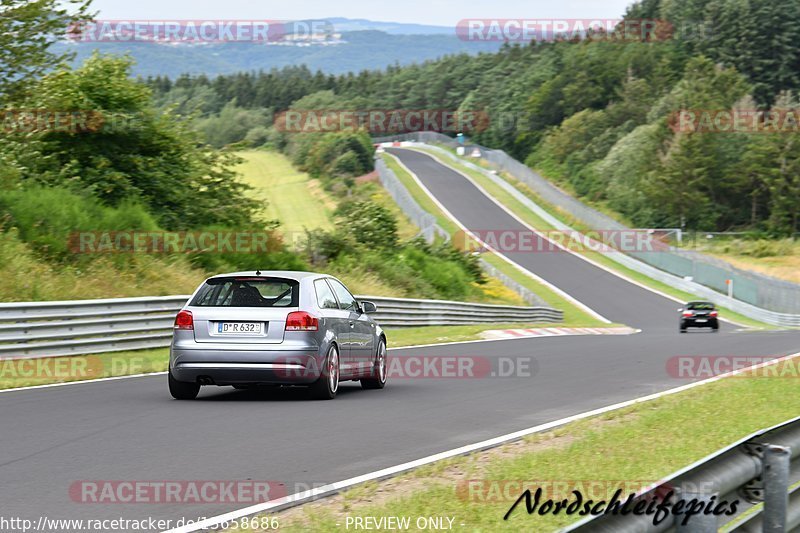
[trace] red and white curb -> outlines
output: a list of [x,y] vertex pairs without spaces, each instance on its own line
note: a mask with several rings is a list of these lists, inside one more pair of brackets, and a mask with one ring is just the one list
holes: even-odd
[[507,339],[560,336],[591,335],[629,335],[638,333],[642,330],[626,327],[598,328],[576,328],[554,327],[552,328],[508,329],[504,330],[492,330],[486,331],[481,334],[482,338],[487,339]]

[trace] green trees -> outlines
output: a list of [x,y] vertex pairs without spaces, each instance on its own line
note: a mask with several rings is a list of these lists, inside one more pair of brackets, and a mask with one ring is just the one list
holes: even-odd
[[[766,218],[767,229],[780,234],[790,234],[800,231],[800,155],[800,133],[791,135],[777,134],[762,135],[753,139],[748,143],[747,150],[742,159],[741,173],[750,191],[750,213],[751,221],[757,221]],[[800,107],[794,107],[795,112],[800,112]]]
[[704,19],[708,29],[708,39],[698,40],[697,50],[713,59],[734,66],[753,82],[753,95],[759,103],[767,105],[772,104],[780,92],[800,87],[800,55],[797,50],[800,39],[800,3],[791,1],[759,0],[705,0]]
[[353,178],[369,173],[374,169],[373,156],[374,149],[368,134],[362,131],[353,132],[343,131],[328,133],[310,133],[288,134],[286,149],[294,164],[314,177],[320,178],[327,189],[343,194],[353,185]]
[[[197,128],[202,134],[204,139],[214,148],[222,148],[229,145],[245,141],[252,130],[268,128],[272,125],[272,118],[270,110],[254,109],[245,109],[237,106],[233,101],[224,106],[218,115],[200,119],[197,123]],[[258,137],[255,131],[249,141],[258,147]],[[266,135],[262,134],[262,144],[266,139]]]
[[652,173],[650,182],[645,185],[644,192],[650,201],[659,206],[659,212],[666,215],[667,226],[695,229],[710,227],[719,215],[717,211],[719,204],[713,204],[713,190],[720,178],[720,173],[716,164],[713,138],[700,134],[683,134],[677,136],[664,156],[660,166]]
[[44,131],[11,135],[3,150],[14,155],[20,180],[53,186],[66,186],[84,194],[90,194],[112,206],[129,199],[141,200],[163,225],[179,230],[205,224],[247,225],[251,222],[255,204],[243,195],[245,186],[236,181],[231,167],[235,160],[233,156],[210,149],[188,124],[168,114],[158,114],[152,106],[149,88],[129,78],[130,59],[96,55],[76,70],[63,69],[45,75],[32,93],[19,104],[25,109],[74,110],[91,113],[98,119],[88,131]]
[[[98,274],[104,279],[121,280],[122,292],[148,290],[137,285],[155,275],[164,280],[179,279],[192,287],[203,273],[192,269],[184,257],[141,254],[94,254],[72,249],[77,233],[198,230],[207,228],[257,231],[265,226],[253,218],[255,203],[247,198],[232,169],[237,158],[210,148],[190,124],[174,114],[156,111],[150,88],[131,78],[129,58],[94,55],[77,69],[66,66],[50,49],[53,40],[63,36],[69,25],[86,17],[86,2],[73,2],[0,0],[0,112],[3,119],[0,151],[0,245],[13,244],[27,260],[39,262],[38,269],[82,281],[85,274],[90,285]],[[261,267],[304,264],[279,246],[268,258],[219,254],[214,259],[228,271],[244,258]]]
[[[266,73],[232,75],[211,80],[201,77],[180,78],[171,86],[162,79],[150,81],[165,101],[174,93],[212,87],[218,96],[212,114],[234,99],[242,108],[297,109],[436,109],[484,112],[490,117],[487,129],[467,133],[474,142],[503,150],[537,168],[576,194],[619,211],[623,217],[640,225],[694,227],[707,230],[755,229],[787,234],[795,225],[794,206],[800,204],[794,188],[795,149],[798,132],[773,134],[678,132],[669,129],[675,112],[688,109],[722,112],[736,108],[763,111],[782,104],[800,89],[800,2],[785,0],[643,0],[629,7],[626,18],[669,21],[674,31],[660,33],[661,40],[646,42],[604,40],[506,45],[497,53],[452,56],[416,65],[327,77],[299,66]],[[288,148],[296,162],[315,175],[349,177],[370,169],[366,139],[351,133],[292,136],[259,131],[252,136]],[[178,102],[192,102],[190,95]]]
[[72,0],[64,2],[53,0],[0,0],[0,104],[11,101],[28,91],[40,76],[68,59],[70,55],[52,53],[51,47],[55,40],[65,35],[71,26],[88,17],[88,0]]
[[662,213],[659,205],[652,202],[647,190],[651,174],[659,165],[658,151],[666,135],[666,128],[657,124],[647,124],[638,127],[617,142],[605,157],[594,165],[595,174],[602,177],[608,184],[606,195],[610,207],[618,212],[626,214],[633,224],[640,226],[650,226],[661,227],[670,225]]

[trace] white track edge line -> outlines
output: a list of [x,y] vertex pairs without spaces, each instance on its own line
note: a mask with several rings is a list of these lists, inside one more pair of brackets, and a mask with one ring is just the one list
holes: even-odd
[[205,519],[186,526],[170,529],[165,533],[188,533],[206,529],[224,522],[282,507],[292,506],[329,496],[349,487],[369,481],[390,477],[421,466],[445,459],[498,446],[520,438],[594,416],[671,395],[700,386],[711,383],[752,370],[772,365],[798,357],[800,353],[795,353],[743,369],[733,371],[664,391],[614,404],[511,433],[457,448],[351,478],[306,491]]
[[[0,393],[25,391],[30,390],[74,385],[98,383],[106,381],[166,375],[168,371],[160,371],[156,372],[136,374],[120,376],[115,376],[86,380],[79,380],[37,385],[26,386],[13,388],[0,389]],[[540,337],[520,337],[514,338],[477,339],[473,340],[433,343],[403,346],[386,349],[390,352],[394,351],[443,346],[470,344],[477,344],[491,342],[522,340],[530,340]],[[636,334],[643,330],[632,328],[632,333],[613,335],[620,336]],[[57,357],[78,357],[83,354],[59,356]],[[608,336],[600,333],[591,335],[600,336]],[[565,336],[577,336],[575,335],[562,335]],[[484,323],[488,326],[492,323]],[[602,327],[598,329],[610,329]]]
[[[87,380],[79,380],[63,382],[12,388],[0,389],[0,393],[31,390],[58,387],[71,385],[88,384],[116,380],[146,377],[167,374],[167,371],[161,371],[159,372],[147,373],[119,376],[113,376]],[[65,357],[77,357],[81,355],[66,355]]]

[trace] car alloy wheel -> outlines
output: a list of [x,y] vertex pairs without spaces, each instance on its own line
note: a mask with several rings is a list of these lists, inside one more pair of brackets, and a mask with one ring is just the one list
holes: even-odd
[[387,364],[386,357],[386,348],[385,344],[381,342],[379,348],[377,358],[377,362],[378,378],[382,383],[386,383]]
[[337,392],[339,383],[339,363],[338,352],[335,346],[331,346],[327,360],[327,369],[326,367],[329,390],[334,394]]
[[362,389],[381,389],[385,386],[387,378],[388,370],[387,353],[385,341],[382,338],[379,342],[375,360],[369,378],[361,378]]

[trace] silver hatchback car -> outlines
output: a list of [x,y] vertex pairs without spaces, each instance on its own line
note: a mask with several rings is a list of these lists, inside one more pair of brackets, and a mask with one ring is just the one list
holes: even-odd
[[334,399],[341,381],[360,380],[364,389],[382,389],[386,382],[386,336],[382,329],[368,314],[376,312],[376,305],[367,301],[358,302],[337,278],[318,273],[283,271],[227,273],[209,278],[198,288],[176,317],[170,355],[168,376],[170,392],[175,399],[195,399],[202,385],[231,385],[237,388],[248,388],[259,384],[308,385],[317,399]]

